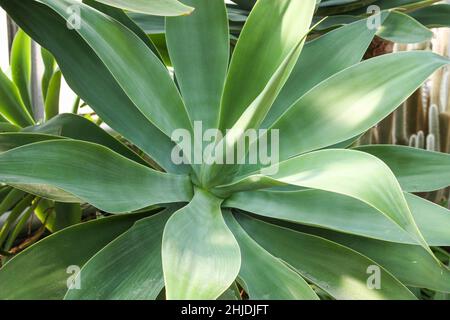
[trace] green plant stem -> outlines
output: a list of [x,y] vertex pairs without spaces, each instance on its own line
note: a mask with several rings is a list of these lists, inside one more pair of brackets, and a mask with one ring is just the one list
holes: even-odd
[[32,204],[29,208],[22,216],[17,224],[11,233],[6,242],[4,248],[7,252],[10,250],[14,242],[17,238],[32,214],[37,206],[41,199],[39,198],[35,198]]
[[34,195],[28,195],[20,201],[14,208],[6,220],[3,226],[0,230],[0,246],[2,246],[9,232],[9,231],[14,223],[20,216],[25,209],[29,206],[34,198]]
[[78,112],[79,107],[80,103],[80,98],[81,97],[77,96],[74,102],[72,109],[72,113],[77,114]]

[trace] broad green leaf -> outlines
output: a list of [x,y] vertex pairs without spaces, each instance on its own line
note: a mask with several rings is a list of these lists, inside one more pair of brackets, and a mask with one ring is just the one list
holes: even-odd
[[[387,242],[336,233],[331,231],[319,230],[313,232],[318,235],[339,243],[355,250],[365,255],[378,263],[391,273],[404,284],[408,286],[424,288],[445,292],[450,292],[450,271],[445,265],[439,265],[427,254],[417,246]],[[381,281],[383,286],[384,280]]]
[[200,189],[196,189],[194,197],[189,204],[172,215],[165,226],[162,243],[162,259],[167,299],[183,300],[188,299],[216,299],[232,284],[239,272],[241,261],[241,253],[237,242],[224,221],[220,207],[222,200]]
[[[264,122],[263,127],[268,127],[287,109],[308,91],[316,85],[342,70],[361,61],[363,56],[374,36],[376,32],[376,28],[372,30],[367,27],[367,18],[339,28],[324,35],[319,38],[306,43],[301,55],[288,80],[276,100]],[[387,15],[383,15],[381,20],[383,21]]]
[[[105,146],[114,151],[136,162],[143,164],[147,164],[145,161],[130,149],[91,121],[81,116],[70,114],[61,114],[40,125],[25,128],[23,132],[32,132],[39,135],[43,134],[60,136],[84,141],[91,142]],[[43,137],[43,140],[50,140]],[[32,142],[24,143],[22,144],[27,144]],[[36,139],[35,142],[40,141]]]
[[[95,0],[105,4],[125,10],[133,12],[144,13],[152,15],[161,16],[171,16],[186,15],[191,13],[194,9],[194,8],[187,6],[180,2],[176,0],[135,0],[131,1],[123,0]],[[185,1],[186,3],[189,1]]]
[[173,209],[166,209],[165,211],[138,221],[127,231],[99,251],[84,265],[79,274],[80,289],[70,288],[66,294],[65,299],[80,299],[127,300],[136,299],[141,300],[156,299],[164,285],[161,257],[161,246],[163,230],[167,220],[173,212]]
[[44,100],[45,101],[49,85],[54,72],[55,64],[55,60],[51,53],[46,49],[42,47],[41,48],[41,55],[44,66],[44,72],[42,76],[41,84],[42,88],[42,92]]
[[279,129],[281,139],[279,149],[280,160],[284,160],[299,154],[331,145],[353,137],[364,132],[397,108],[406,98],[420,86],[425,79],[437,69],[449,63],[450,60],[430,52],[406,52],[386,55],[361,62],[342,71],[322,82],[311,90],[290,107],[270,129]]
[[12,79],[19,91],[22,101],[30,114],[32,111],[32,105],[30,95],[31,69],[31,39],[23,30],[19,29],[14,39],[13,44],[11,50],[11,73]]
[[398,12],[392,11],[394,12],[390,12],[386,20],[383,24],[380,29],[377,33],[378,36],[386,40],[398,43],[417,43],[426,41],[431,39],[433,35],[432,31],[413,18],[405,14]]
[[[251,218],[245,215],[237,215],[237,220],[250,237],[271,254],[281,259],[294,268],[304,277],[337,299],[362,299],[366,300],[383,299],[415,299],[415,297],[405,286],[382,267],[368,258],[346,247],[319,237],[277,226]],[[381,290],[370,289],[367,284],[370,274],[367,269],[372,266],[379,266],[382,280]]]
[[[225,202],[224,206],[236,208],[264,216],[317,227],[398,243],[417,244],[406,232],[402,230],[390,220],[379,214],[377,210],[362,202],[347,196],[319,190],[304,190],[302,191],[254,191],[235,193]],[[440,206],[419,197],[406,193],[405,197],[412,214],[427,243],[431,246],[450,246],[450,211]]]
[[296,1],[284,0],[275,1],[269,0],[260,0],[254,7],[245,24],[233,53],[221,103],[220,120],[219,129],[230,129],[250,104],[256,99],[266,86],[272,76],[309,28],[315,5],[315,0]]
[[[149,155],[162,167],[169,172],[186,172],[187,166],[175,166],[170,158],[170,154],[175,144],[158,129],[147,120],[126,95],[109,71],[95,53],[83,40],[79,35],[67,28],[66,21],[46,7],[31,0],[17,1],[1,0],[0,3],[14,19],[18,23],[37,41],[44,47],[51,51],[57,60],[68,84],[104,121],[116,131],[131,141]],[[60,30],[56,34],[54,30]],[[78,61],[83,61],[82,65]]]
[[72,195],[91,204],[100,209],[108,212],[121,213],[141,209],[154,204],[189,201],[192,195],[192,187],[188,177],[162,173],[158,172],[136,163],[102,146],[86,142],[70,140],[40,142],[16,148],[0,154],[0,182],[16,186],[30,192],[62,202],[69,202],[54,196],[47,186],[54,187]]
[[[279,185],[293,185],[333,192],[352,197],[365,203],[374,208],[391,220],[427,250],[432,253],[416,225],[399,184],[393,174],[385,164],[377,158],[366,153],[350,150],[332,149],[313,152],[293,158],[262,170],[260,174],[247,177],[227,186],[217,188],[218,191],[233,191],[248,190]],[[270,170],[272,175],[265,174],[263,170]]]
[[365,146],[357,147],[356,150],[362,151],[373,155],[385,162],[396,176],[403,190],[411,192],[421,192],[437,190],[446,187],[450,185],[450,154],[429,151],[403,146],[376,145]]
[[435,4],[437,5],[430,6],[416,10],[408,14],[424,25],[428,27],[450,27],[450,4]]
[[62,137],[54,135],[46,134],[29,133],[21,132],[8,132],[4,133],[0,133],[0,152],[9,151],[7,150],[13,149],[25,145],[38,142],[49,140],[55,140],[62,139]]
[[224,212],[224,217],[228,226],[233,233],[239,245],[242,255],[241,268],[239,273],[239,277],[251,299],[259,300],[266,299],[303,300],[316,300],[318,297],[302,277],[277,258],[268,252],[250,237],[238,223],[230,212]]
[[140,111],[156,126],[168,136],[171,137],[173,131],[179,128],[190,129],[191,127],[188,115],[182,100],[166,68],[140,38],[120,23],[102,14],[98,11],[84,4],[71,0],[39,0],[67,21],[73,19],[70,7],[77,4],[83,26],[73,28],[95,52],[109,70],[123,90]]
[[[152,51],[160,60],[161,58],[160,54],[152,41],[138,25],[131,20],[123,10],[112,7],[99,2],[95,0],[83,0],[83,2],[96,9],[104,13],[118,21],[135,33]],[[164,19],[163,17],[160,18]]]
[[70,227],[43,239],[19,254],[6,263],[0,270],[0,280],[2,287],[0,294],[0,299],[62,299],[66,291],[71,278],[74,278],[74,273],[86,263],[93,255],[110,242],[131,227],[135,221],[144,217],[149,214],[135,214],[131,215],[123,215],[100,219]]
[[14,83],[0,70],[0,115],[13,124],[22,127],[30,125],[34,123],[34,121],[26,107],[23,103],[18,89]]
[[227,72],[230,48],[229,49],[228,22],[225,4],[223,0],[186,0],[185,3],[196,8],[194,12],[188,16],[166,18],[166,38],[171,60],[175,70],[175,74],[179,87],[192,121],[202,121],[203,128],[216,128],[218,123],[220,101]]
[[48,88],[44,105],[45,113],[45,117],[47,121],[59,114],[59,103],[61,84],[61,71],[56,71],[53,75],[49,83],[49,87]]

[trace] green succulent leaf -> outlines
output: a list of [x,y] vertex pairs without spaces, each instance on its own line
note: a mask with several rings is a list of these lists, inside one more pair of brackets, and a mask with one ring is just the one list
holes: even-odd
[[55,65],[55,60],[53,56],[49,51],[42,47],[41,48],[41,55],[44,66],[44,72],[42,76],[41,84],[42,88],[42,92],[44,100],[45,101],[49,85],[52,77],[54,73]]
[[433,32],[419,22],[413,18],[403,13],[394,11],[389,13],[389,15],[377,33],[378,36],[389,41],[400,43],[417,43],[426,41],[431,39],[433,35]]
[[[122,10],[114,7],[109,6],[95,0],[83,0],[83,2],[113,18],[121,23],[135,33],[161,61],[161,57],[159,52],[155,45],[152,41],[142,29]],[[164,17],[157,17],[160,18],[164,21]]]
[[189,201],[192,195],[192,186],[187,176],[183,176],[161,173],[136,163],[102,146],[86,142],[71,140],[62,140],[58,141],[45,141],[23,146],[0,154],[0,181],[39,195],[63,202],[73,202],[53,194],[55,188],[93,205],[108,212],[121,213],[141,209],[157,203],[165,203]]
[[11,73],[12,79],[18,89],[23,103],[27,109],[30,114],[32,113],[32,104],[30,94],[31,70],[31,39],[23,30],[19,29],[14,39],[11,50]]
[[80,268],[98,251],[132,226],[135,221],[144,218],[147,214],[133,214],[131,215],[122,215],[93,221],[73,226],[49,236],[23,251],[5,264],[0,270],[0,280],[2,284],[0,299],[62,299],[67,289],[69,279],[74,276],[75,268]]
[[417,246],[387,242],[348,235],[340,234],[334,232],[322,230],[312,231],[318,235],[339,243],[355,250],[374,260],[390,272],[405,285],[413,287],[426,288],[442,292],[450,292],[450,271],[446,266],[436,264],[432,258]]
[[111,242],[98,252],[84,265],[79,274],[80,289],[70,288],[67,292],[65,298],[70,300],[85,299],[94,299],[123,300],[136,299],[141,300],[156,299],[164,285],[161,257],[161,245],[164,226],[174,210],[167,209],[162,212],[136,222],[131,228]]
[[357,147],[356,149],[373,155],[385,162],[396,176],[403,190],[411,192],[420,192],[437,190],[446,187],[450,185],[450,173],[448,169],[450,166],[450,154],[429,151],[403,146],[376,145],[365,146]]
[[6,122],[0,122],[0,133],[11,132],[18,132],[22,129],[21,128],[13,124]]
[[436,27],[450,27],[450,4],[436,4],[436,5],[425,7],[414,11],[408,14],[424,25],[431,28]]
[[63,138],[59,136],[47,134],[28,133],[22,132],[5,132],[0,134],[0,152],[9,151],[7,150],[13,149],[25,145],[38,142],[50,140],[58,140]]
[[220,120],[219,129],[231,128],[247,108],[258,96],[263,90],[275,72],[293,49],[308,31],[315,6],[315,0],[297,1],[281,0],[277,1],[267,0],[259,0],[247,19],[233,53],[221,103]]
[[12,124],[17,126],[22,127],[34,124],[34,121],[23,102],[18,89],[16,85],[0,70],[0,112],[1,116],[7,120]]
[[[264,216],[311,226],[319,227],[356,235],[393,242],[416,245],[416,241],[390,220],[380,214],[377,210],[362,202],[350,197],[330,192],[310,189],[299,191],[273,191],[269,190],[251,191],[236,193],[224,202],[224,206],[236,208]],[[450,211],[440,206],[414,195],[405,193],[406,200],[419,229],[430,246],[450,246],[450,235],[448,231],[450,227]]]
[[[329,149],[314,152],[299,156],[264,169],[259,174],[243,178],[227,186],[215,188],[220,192],[241,191],[280,185],[292,185],[329,191],[349,196],[368,204],[390,219],[403,230],[407,232],[418,243],[431,253],[430,249],[420,232],[409,209],[399,184],[393,174],[383,162],[375,157],[363,152],[350,150]],[[264,170],[270,170],[270,175],[264,173]]]
[[238,275],[241,263],[241,255],[239,246],[224,220],[220,207],[222,200],[213,196],[202,190],[196,189],[194,197],[189,204],[172,215],[165,226],[162,243],[162,259],[167,299],[216,299],[231,285]]
[[[147,119],[130,99],[113,76],[110,71],[89,45],[75,32],[67,28],[67,22],[60,16],[46,6],[32,0],[17,1],[1,0],[0,3],[8,12],[33,38],[54,55],[69,85],[88,105],[94,109],[99,116],[115,130],[131,141],[149,155],[162,167],[169,172],[187,172],[187,166],[175,166],[169,157],[174,145],[167,136],[151,123]],[[122,59],[118,66],[129,67]],[[125,44],[116,44],[120,47],[127,48]],[[136,35],[129,38],[136,40]],[[14,90],[7,90],[8,94]],[[58,33],[52,32],[59,29]],[[132,61],[140,61],[139,58]],[[98,11],[95,15],[100,15]],[[141,64],[138,68],[142,68]]]
[[189,0],[184,2],[196,8],[192,15],[187,16],[166,18],[166,38],[171,60],[175,70],[176,79],[192,121],[201,121],[205,128],[217,128],[220,101],[227,71],[230,50],[229,46],[228,23],[225,4],[223,0]]
[[[386,299],[416,299],[414,295],[398,280],[382,267],[375,262],[357,252],[338,244],[313,235],[299,232],[277,226],[251,218],[245,215],[237,215],[237,220],[250,237],[271,254],[281,259],[294,268],[305,278],[315,284],[336,299],[361,299],[365,300]],[[370,275],[368,271],[371,266],[379,267],[382,280],[382,287],[378,290],[370,289],[367,284]]]
[[71,203],[67,203],[55,202],[54,206],[55,208],[55,222],[53,228],[54,231],[58,231],[73,225],[80,223],[82,218],[82,212],[80,204],[76,203],[75,204]]
[[[71,18],[70,7],[76,4],[80,11],[82,27],[73,28],[95,52],[109,70],[124,91],[137,107],[153,124],[170,137],[174,130],[180,128],[190,129],[189,118],[183,103],[174,83],[170,78],[168,71],[153,53],[138,36],[118,22],[104,15],[84,4],[71,0],[58,1],[54,0],[40,0],[45,5],[70,23]],[[123,61],[127,61],[126,66]]]
[[284,160],[299,154],[321,148],[346,140],[364,132],[390,113],[396,108],[421,85],[423,81],[437,69],[449,63],[449,60],[430,52],[407,52],[386,55],[361,62],[342,71],[322,82],[311,90],[290,107],[271,128],[280,130],[280,159]]
[[56,71],[53,75],[50,80],[48,89],[44,105],[45,112],[45,116],[46,120],[48,120],[58,115],[59,111],[59,103],[61,84],[61,75],[62,77],[61,71]]
[[242,256],[241,268],[239,273],[239,277],[251,299],[260,300],[266,299],[309,300],[317,300],[318,298],[315,293],[302,277],[281,261],[268,252],[250,237],[235,219],[230,211],[224,211],[224,217],[228,226],[233,233],[239,245]]
[[[39,125],[28,127],[23,130],[23,133],[33,133],[38,137],[43,135],[59,136],[96,143],[104,146],[136,162],[146,165],[148,164],[133,151],[105,131],[91,121],[81,116],[72,114],[61,114]],[[30,136],[25,136],[25,138],[33,139],[31,134]],[[45,136],[41,140],[49,140],[50,137],[46,138]],[[25,143],[26,139],[22,144],[29,144],[30,142]],[[37,137],[34,142],[39,141]]]
[[194,8],[187,6],[180,2],[176,0],[135,0],[131,1],[121,0],[95,0],[101,3],[128,11],[160,16],[171,16],[186,15],[191,13],[194,9]]
[[[277,98],[265,120],[264,119],[263,127],[267,128],[277,120],[281,114],[307,92],[321,82],[344,69],[360,62],[375,34],[377,30],[372,28],[372,30],[367,27],[367,18],[339,28],[324,35],[316,39],[306,43],[300,58],[292,71],[290,76]],[[383,21],[386,15],[382,16]]]

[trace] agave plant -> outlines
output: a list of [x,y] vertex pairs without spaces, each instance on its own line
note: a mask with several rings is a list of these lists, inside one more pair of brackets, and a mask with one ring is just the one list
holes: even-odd
[[[450,185],[449,155],[398,146],[365,146],[345,150],[357,137],[394,110],[435,71],[450,61],[430,52],[410,52],[387,55],[360,62],[377,31],[361,19],[306,43],[317,1],[259,0],[251,11],[230,59],[227,11],[223,0],[187,0],[187,7],[170,0],[162,13],[159,1],[137,1],[132,9],[122,1],[78,2],[71,0],[0,0],[0,4],[29,35],[54,55],[69,85],[108,124],[152,159],[151,165],[137,161],[128,154],[97,142],[61,138],[23,144],[0,154],[0,181],[40,196],[62,202],[91,204],[113,216],[67,228],[46,238],[14,257],[0,270],[1,298],[94,299],[210,299],[236,297],[237,285],[252,299],[317,299],[324,296],[339,299],[416,299],[409,287],[450,292],[450,270],[439,262],[430,247],[449,245],[450,212],[408,192],[432,191]],[[166,37],[176,81],[172,79],[151,41],[124,15],[120,8],[166,15]],[[249,129],[263,129],[257,139],[244,140],[247,152],[266,139],[276,161],[250,163],[251,153],[235,154]],[[181,131],[195,137],[199,124],[215,133],[186,152],[186,141],[173,134]],[[74,7],[81,18],[79,28],[66,28],[73,18]],[[200,153],[205,161],[186,161]],[[270,138],[278,131],[279,141]],[[383,11],[381,21],[391,14]],[[180,164],[173,159],[182,154]]]

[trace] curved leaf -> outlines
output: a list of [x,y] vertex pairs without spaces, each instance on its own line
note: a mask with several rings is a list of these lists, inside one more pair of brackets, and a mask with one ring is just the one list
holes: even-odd
[[211,195],[197,188],[191,202],[185,207],[179,210],[172,215],[165,226],[162,243],[162,259],[167,299],[216,299],[232,284],[239,272],[241,261],[240,249],[233,235],[224,221],[220,207],[222,200]]
[[414,11],[408,14],[424,25],[428,27],[450,27],[450,4],[435,4],[437,5],[428,6]]
[[164,284],[161,257],[161,244],[164,225],[173,212],[173,209],[167,209],[162,212],[147,218],[138,221],[128,230],[98,252],[84,265],[79,274],[80,289],[72,288],[67,291],[65,299],[84,299],[121,300],[136,299],[140,300],[155,299],[163,288]]
[[393,243],[347,235],[340,234],[329,231],[319,230],[314,233],[358,251],[375,261],[385,268],[404,284],[413,287],[426,288],[443,292],[450,292],[450,271],[446,266],[436,264],[434,260],[419,247],[410,245]]
[[38,142],[49,140],[54,140],[63,139],[62,137],[54,135],[46,134],[40,134],[20,132],[9,132],[5,133],[0,133],[0,152],[9,151],[7,150],[13,149],[25,145]]
[[221,103],[220,120],[219,129],[230,129],[250,104],[263,90],[276,70],[305,34],[309,28],[315,5],[315,0],[296,1],[284,0],[275,1],[269,0],[260,0],[254,7],[245,24],[233,53]]
[[11,50],[11,73],[12,79],[19,91],[22,101],[30,114],[32,113],[32,106],[30,94],[31,70],[31,39],[23,30],[19,29],[14,38]]
[[50,80],[48,88],[44,105],[45,115],[45,119],[48,120],[58,115],[59,111],[59,103],[61,84],[61,71],[56,71],[53,75]]
[[222,192],[246,190],[277,185],[292,185],[329,191],[349,196],[368,204],[390,219],[403,230],[407,233],[428,251],[432,253],[420,232],[409,209],[400,186],[395,177],[386,165],[375,157],[359,151],[336,149],[328,149],[305,154],[280,163],[270,168],[275,174],[269,176],[262,174],[247,177],[227,186],[215,188]]
[[[138,164],[102,146],[86,142],[70,140],[63,140],[59,141],[45,141],[20,147],[0,154],[0,181],[21,188],[26,186],[26,190],[52,199],[52,190],[48,191],[45,186],[49,186],[58,188],[105,211],[119,213],[141,209],[154,204],[189,201],[192,195],[192,187],[188,177],[161,173]],[[61,199],[54,199],[63,202]]]
[[170,137],[174,130],[180,128],[191,128],[186,110],[179,94],[165,67],[138,36],[118,22],[102,14],[98,11],[84,4],[71,0],[39,0],[69,22],[72,18],[70,7],[76,5],[80,13],[82,26],[74,29],[96,53],[114,77],[124,91],[137,107],[153,124]]
[[13,124],[6,122],[0,122],[0,133],[14,132],[18,132],[22,129],[21,128]]
[[34,121],[26,107],[23,103],[18,89],[14,83],[0,70],[0,115],[14,125],[22,127],[34,124]]
[[[336,73],[361,61],[364,54],[372,40],[377,30],[372,30],[367,27],[367,18],[342,27],[327,33],[319,38],[306,43],[301,55],[288,80],[273,105],[269,113],[264,121],[263,126],[267,128],[277,120],[282,113],[313,87],[330,77]],[[386,14],[382,16],[383,21],[387,15]]]
[[437,190],[446,187],[450,185],[450,154],[429,151],[403,146],[377,145],[364,146],[358,147],[356,149],[373,155],[385,162],[396,176],[403,190],[411,192],[421,192]]
[[132,226],[135,221],[144,217],[149,214],[134,214],[130,215],[123,215],[100,219],[70,227],[45,238],[14,257],[0,269],[0,280],[2,287],[0,294],[0,299],[62,299],[67,289],[68,280],[73,277],[74,267],[80,268],[99,250]]
[[175,70],[175,75],[192,121],[201,121],[204,128],[217,128],[220,101],[227,71],[230,47],[229,49],[228,22],[226,8],[223,0],[186,0],[185,3],[197,8],[191,15],[184,17],[174,17],[166,19],[166,38],[171,60]]
[[[284,191],[262,191],[237,192],[225,201],[224,206],[236,208],[264,216],[338,231],[398,243],[417,244],[410,236],[391,221],[377,212],[377,210],[358,200],[335,193],[320,190]],[[450,211],[429,201],[413,195],[405,193],[406,200],[419,229],[430,246],[450,246]]]
[[[405,286],[382,267],[368,258],[350,249],[319,237],[280,227],[257,220],[244,215],[237,215],[237,220],[248,234],[260,245],[273,255],[281,259],[297,270],[301,275],[337,299],[362,299],[366,300],[381,299],[415,299],[415,297]],[[372,266],[379,266],[382,280],[382,287],[378,290],[370,289],[367,284],[368,279],[370,275],[367,270]]]
[[[66,80],[73,90],[91,107],[96,111],[98,115],[116,131],[131,141],[149,155],[164,169],[171,172],[186,172],[188,168],[184,166],[177,166],[170,160],[170,154],[175,144],[148,120],[136,107],[118,84],[107,68],[94,52],[78,34],[67,28],[66,21],[47,7],[32,0],[17,1],[1,0],[0,3],[10,16],[36,40],[44,47],[51,51],[57,60]],[[58,33],[52,32],[59,29]],[[78,61],[83,61],[82,65]]]
[[417,43],[426,41],[431,39],[433,35],[432,31],[427,28],[419,22],[413,18],[405,14],[396,11],[392,11],[387,18],[377,33],[378,36],[386,40],[398,43]]
[[316,86],[289,108],[271,128],[280,130],[280,159],[284,160],[301,153],[325,147],[353,137],[365,131],[389,114],[396,108],[431,74],[437,69],[449,63],[448,59],[429,52],[407,52],[385,55],[362,62],[338,73]]
[[40,125],[25,128],[22,132],[32,132],[41,135],[39,134],[55,135],[94,143],[102,145],[136,162],[147,165],[147,163],[140,157],[130,149],[91,121],[81,116],[68,113],[69,114],[61,114],[46,122]]
[[[161,57],[159,52],[155,45],[150,38],[145,33],[123,10],[112,7],[96,1],[97,0],[83,0],[83,2],[96,9],[104,13],[118,21],[135,33],[152,51],[161,61]],[[165,19],[162,17],[158,17],[160,18]]]
[[123,0],[96,0],[96,1],[115,7],[129,11],[133,12],[144,13],[152,15],[161,16],[171,16],[186,15],[191,13],[194,9],[194,8],[187,6],[180,2],[176,0],[135,0],[131,1]]
[[42,76],[41,84],[42,90],[42,94],[45,102],[49,84],[54,72],[55,66],[55,60],[51,53],[47,50],[45,48],[41,47],[41,55],[44,66],[44,73]]
[[243,283],[248,294],[251,299],[259,300],[266,299],[281,299],[318,300],[317,295],[300,275],[295,272],[281,261],[268,252],[250,237],[238,223],[230,212],[224,212],[224,217],[228,226],[233,233],[239,245],[242,256],[241,268],[239,274],[239,278]]

